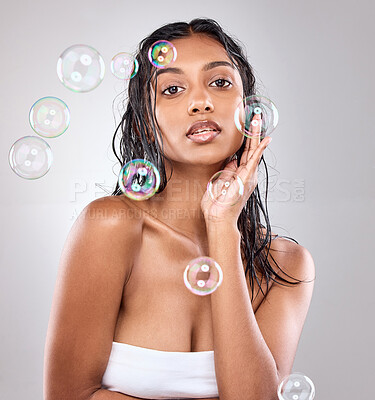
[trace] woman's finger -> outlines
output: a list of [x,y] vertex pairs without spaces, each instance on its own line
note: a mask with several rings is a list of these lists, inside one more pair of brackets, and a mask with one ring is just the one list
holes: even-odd
[[253,175],[256,173],[259,162],[263,153],[263,152],[270,142],[271,142],[272,138],[268,137],[261,141],[253,152],[248,162],[244,172],[244,182],[247,182],[252,180],[253,179]]
[[261,132],[262,122],[261,115],[259,114],[254,114],[254,115],[251,122],[250,131],[251,138],[250,139],[250,149],[248,157],[248,159],[252,157],[252,155],[258,146],[260,142],[260,138]]

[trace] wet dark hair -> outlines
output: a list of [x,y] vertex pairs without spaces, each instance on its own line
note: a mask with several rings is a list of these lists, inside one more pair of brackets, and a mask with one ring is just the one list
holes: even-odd
[[[151,93],[152,78],[157,83],[156,69],[150,62],[148,58],[148,51],[151,45],[159,40],[166,40],[170,41],[198,34],[203,34],[219,42],[225,49],[230,59],[238,69],[243,85],[244,97],[257,94],[255,87],[255,79],[252,67],[247,60],[238,41],[226,34],[218,23],[211,19],[193,19],[190,23],[178,22],[167,24],[161,27],[140,42],[136,56],[139,66],[137,74],[130,80],[128,88],[128,100],[125,111],[120,122],[117,127],[112,142],[112,148],[122,167],[132,159],[146,159],[152,162],[159,171],[161,180],[157,193],[163,192],[168,182],[166,175],[164,161],[171,162],[163,151],[163,142],[160,128],[155,116],[156,88],[154,101],[152,104]],[[283,273],[297,282],[291,282],[278,275],[269,263],[268,255],[277,263],[269,252],[271,241],[271,229],[268,216],[267,202],[268,190],[268,173],[266,164],[262,154],[260,162],[264,163],[266,174],[266,184],[265,207],[262,202],[261,196],[257,185],[240,214],[237,225],[241,235],[241,253],[243,260],[246,264],[245,275],[249,275],[252,301],[254,294],[254,278],[264,296],[261,284],[265,276],[268,291],[269,279],[277,283],[273,276],[278,277],[281,281],[295,285],[304,282]],[[238,166],[245,147],[246,137],[240,148],[232,157],[237,159]],[[115,148],[115,141],[117,132],[121,132],[120,149],[120,159]],[[261,230],[262,226],[260,219],[260,211],[265,218],[267,231],[264,236]],[[123,195],[117,181],[115,189],[111,195]],[[157,140],[152,140],[157,134],[160,139],[161,149]],[[260,283],[256,271],[262,275]],[[280,236],[290,239],[298,244],[296,240],[286,236]],[[173,174],[173,165],[171,169]]]

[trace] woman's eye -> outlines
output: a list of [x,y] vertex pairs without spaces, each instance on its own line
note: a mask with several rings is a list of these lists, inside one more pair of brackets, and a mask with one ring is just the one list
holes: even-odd
[[225,79],[218,79],[213,82],[214,83],[216,83],[216,87],[224,88],[228,87],[233,84],[229,81]]
[[168,95],[172,95],[178,93],[178,89],[181,89],[182,91],[182,88],[177,86],[171,86],[169,87],[162,92],[164,94]]

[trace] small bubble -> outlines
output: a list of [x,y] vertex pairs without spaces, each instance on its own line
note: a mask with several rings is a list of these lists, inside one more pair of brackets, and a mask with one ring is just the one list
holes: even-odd
[[22,178],[31,180],[40,178],[48,172],[52,164],[52,152],[50,147],[46,141],[39,137],[35,136],[26,136],[20,139],[19,139],[11,146],[8,158],[9,164],[14,173]]
[[151,63],[157,68],[164,68],[175,61],[177,56],[177,50],[171,42],[165,40],[161,40],[154,43],[149,49],[148,53],[148,57]]
[[137,74],[139,66],[138,62],[131,53],[122,52],[117,54],[112,58],[111,65],[111,71],[114,76],[119,79],[128,80],[132,78]]
[[301,373],[293,373],[283,379],[278,386],[277,393],[279,400],[313,400],[315,396],[315,386],[310,378]]
[[62,84],[67,88],[75,92],[87,92],[96,88],[103,80],[105,72],[105,66],[103,58],[96,49],[86,45],[73,45],[63,51],[59,57],[57,64],[57,74]]
[[222,270],[218,263],[213,259],[207,256],[203,256],[191,260],[185,269],[183,275],[185,286],[194,294],[204,296],[212,293],[221,285],[223,278]]
[[119,174],[119,178],[118,182],[121,190],[128,197],[134,200],[145,200],[153,196],[159,188],[160,182],[160,175],[158,170],[151,162],[141,159],[135,159],[124,165]]
[[[278,124],[278,111],[274,103],[266,97],[255,95],[244,98],[241,102],[240,102],[235,111],[234,116],[234,121],[237,129],[245,136],[250,138],[255,137],[263,137],[270,135]],[[260,116],[254,119],[256,115]]]
[[65,102],[58,98],[54,97],[44,97],[35,102],[32,106],[29,113],[29,122],[32,129],[39,135],[43,137],[50,138],[57,137],[66,131],[69,126],[70,120],[70,112]]
[[214,202],[222,206],[233,205],[237,203],[243,195],[244,191],[244,185],[241,179],[237,174],[232,171],[228,170],[222,170],[213,175],[209,181],[207,186],[207,190],[209,195]]

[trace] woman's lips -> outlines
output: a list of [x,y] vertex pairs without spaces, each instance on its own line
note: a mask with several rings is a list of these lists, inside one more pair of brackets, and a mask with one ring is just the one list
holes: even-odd
[[205,143],[210,142],[221,132],[214,130],[209,130],[211,131],[207,131],[197,134],[192,134],[186,137],[194,142],[199,143]]

